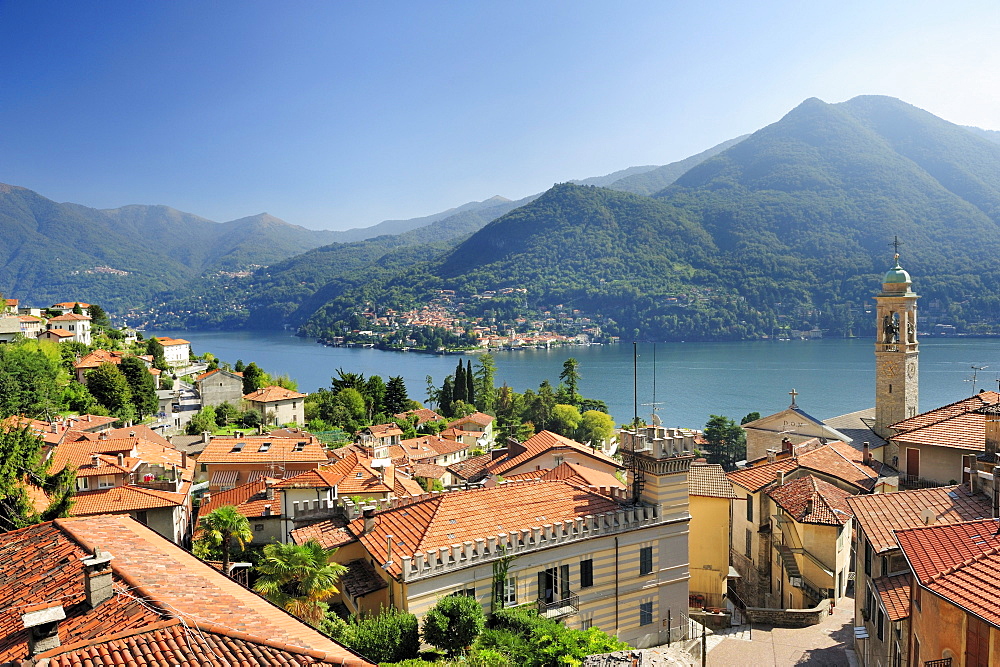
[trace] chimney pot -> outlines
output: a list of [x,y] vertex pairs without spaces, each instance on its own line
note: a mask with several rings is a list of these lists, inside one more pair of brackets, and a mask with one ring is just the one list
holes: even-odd
[[100,460],[97,454],[92,454],[91,457],[91,465],[97,468],[100,464]]
[[776,472],[776,482],[777,486],[782,486],[785,482],[785,471],[781,470]]
[[23,614],[21,618],[24,628],[28,630],[29,655],[33,656],[58,647],[61,643],[58,632],[58,623],[66,618],[65,612],[62,605],[51,607]]
[[870,467],[872,463],[872,459],[870,447],[870,443],[866,441],[863,444],[863,464]]
[[376,508],[370,505],[363,507],[362,513],[364,521],[363,530],[363,535],[368,535],[374,530],[375,524],[375,516]]
[[806,510],[806,516],[810,515],[813,511],[814,501],[812,497],[811,497],[807,499]]
[[124,455],[120,452],[117,456],[117,461],[119,466],[124,466]]
[[99,547],[95,547],[93,556],[82,559],[84,567],[84,584],[86,601],[91,608],[95,608],[112,597],[114,593],[112,585],[112,571],[110,567],[112,555]]

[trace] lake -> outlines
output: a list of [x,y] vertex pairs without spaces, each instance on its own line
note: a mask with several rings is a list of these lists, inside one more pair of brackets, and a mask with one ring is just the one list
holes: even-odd
[[[874,406],[874,341],[866,339],[829,339],[808,341],[763,341],[716,343],[658,343],[655,347],[655,402],[665,425],[702,428],[711,414],[721,414],[738,420],[751,411],[772,414],[789,406],[791,389],[798,390],[797,405],[815,417],[822,419]],[[425,402],[427,374],[439,387],[446,375],[453,373],[459,357],[353,348],[331,348],[286,333],[166,331],[158,333],[188,339],[197,355],[209,351],[226,362],[253,361],[271,374],[286,374],[296,380],[302,392],[328,386],[337,369],[384,377],[402,375],[411,398]],[[633,349],[631,344],[608,346],[587,346],[495,353],[498,386],[505,382],[517,391],[537,387],[546,378],[556,386],[565,359],[576,357],[582,377],[578,391],[584,396],[604,400],[617,423],[629,422],[633,414]],[[989,366],[978,373],[977,389],[996,389],[1000,365],[1000,339],[964,338],[921,338],[920,343],[920,410],[928,410],[972,395],[972,366]],[[653,344],[639,344],[637,369],[639,414],[649,415],[654,401]]]

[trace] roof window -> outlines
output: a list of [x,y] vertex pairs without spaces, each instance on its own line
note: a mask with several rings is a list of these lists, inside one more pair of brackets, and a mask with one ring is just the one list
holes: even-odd
[[308,442],[302,441],[298,441],[294,447],[293,451],[295,452],[299,452],[303,451],[307,443]]
[[244,442],[236,442],[233,446],[231,450],[231,452],[236,453],[241,452],[244,446]]
[[261,453],[266,452],[269,450],[272,443],[270,442],[264,442],[259,446],[259,450],[257,450]]

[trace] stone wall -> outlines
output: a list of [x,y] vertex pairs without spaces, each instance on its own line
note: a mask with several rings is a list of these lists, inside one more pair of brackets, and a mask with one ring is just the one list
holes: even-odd
[[831,607],[831,600],[824,600],[817,606],[811,609],[784,609],[753,607],[748,607],[746,611],[751,623],[759,625],[770,625],[780,627],[798,628],[811,626],[819,623],[829,615]]

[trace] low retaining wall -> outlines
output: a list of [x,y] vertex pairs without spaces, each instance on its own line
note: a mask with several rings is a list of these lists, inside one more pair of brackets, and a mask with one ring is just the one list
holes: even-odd
[[825,600],[813,609],[783,609],[750,607],[746,609],[747,616],[753,624],[797,628],[812,626],[819,623],[829,615],[831,607],[831,600]]

